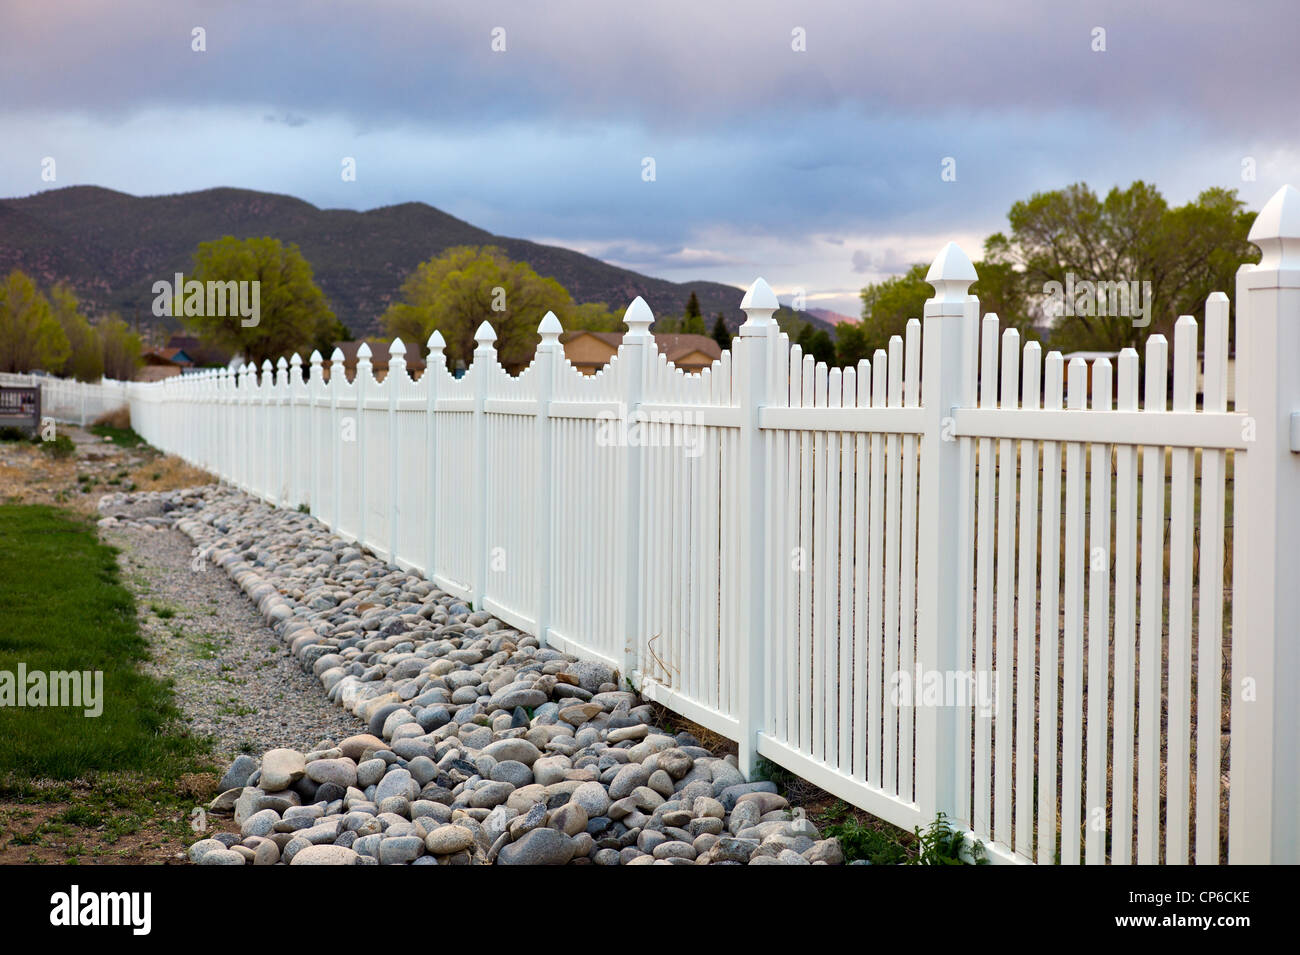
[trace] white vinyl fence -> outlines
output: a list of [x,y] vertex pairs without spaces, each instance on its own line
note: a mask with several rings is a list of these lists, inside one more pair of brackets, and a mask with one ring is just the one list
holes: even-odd
[[43,418],[50,418],[58,422],[74,423],[85,426],[103,414],[128,405],[127,382],[105,379],[97,383],[87,383],[41,375],[0,373],[0,386],[41,387],[41,410]]
[[[638,298],[626,312],[627,333],[616,358],[594,377],[580,376],[562,355],[559,322],[547,315],[534,363],[515,379],[500,368],[486,322],[468,374],[452,378],[435,332],[425,376],[411,382],[397,341],[388,378],[377,384],[363,348],[354,381],[298,360],[129,386],[133,425],[148,440],[281,507],[306,506],[335,530],[559,648],[614,665],[650,698],[738,742],[745,772],[762,756],[900,827],[928,824],[941,810],[982,842],[995,861],[1149,863],[1300,862],[1297,768],[1300,590],[1300,373],[1300,194],[1287,186],[1260,213],[1251,235],[1264,259],[1239,271],[1236,292],[1237,402],[1226,410],[1229,298],[1212,294],[1202,318],[1179,318],[1171,345],[1162,335],[1090,368],[1003,330],[967,291],[977,274],[955,244],[942,251],[927,276],[936,293],[902,336],[853,369],[828,369],[790,344],[772,320],[779,303],[761,279],[743,299],[747,319],[729,352],[697,377],[670,367],[652,344],[650,309]],[[1198,343],[1204,342],[1204,401],[1197,406]]]

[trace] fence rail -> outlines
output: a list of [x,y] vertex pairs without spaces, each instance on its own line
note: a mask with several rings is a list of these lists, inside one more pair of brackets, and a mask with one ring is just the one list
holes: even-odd
[[[559,647],[613,665],[647,696],[738,742],[746,773],[764,756],[886,820],[910,829],[943,812],[984,843],[994,861],[1083,863],[1300,862],[1297,762],[1300,590],[1300,458],[1292,416],[1300,412],[1300,194],[1286,186],[1261,212],[1250,235],[1264,258],[1239,270],[1236,292],[1237,397],[1227,411],[1228,296],[1211,294],[1202,320],[1180,317],[1171,344],[1162,336],[1092,366],[1042,349],[978,310],[969,258],[950,243],[928,272],[936,293],[903,335],[853,368],[829,369],[791,345],[772,320],[778,301],[760,278],[743,298],[746,319],[730,351],[697,376],[672,368],[652,345],[650,308],[634,300],[619,354],[596,376],[582,376],[563,358],[555,316],[545,316],[535,361],[515,379],[499,366],[487,322],[464,378],[448,374],[441,335],[431,336],[426,374],[412,382],[396,341],[387,378],[376,382],[365,346],[349,382],[340,355],[288,361],[127,386],[134,427],[148,440],[279,506],[306,506],[334,530]],[[1204,340],[1203,402],[1197,404],[1198,342]]]

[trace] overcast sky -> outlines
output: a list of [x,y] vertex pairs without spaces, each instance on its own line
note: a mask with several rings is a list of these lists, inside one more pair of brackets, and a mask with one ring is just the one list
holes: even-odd
[[[414,200],[427,202],[491,231],[564,245],[640,271],[676,280],[704,278],[744,285],[761,273],[783,296],[804,287],[809,304],[857,314],[862,284],[932,258],[945,241],[958,240],[974,259],[1015,200],[1082,180],[1101,191],[1140,178],[1156,183],[1174,204],[1212,185],[1234,188],[1256,210],[1284,181],[1300,185],[1300,61],[1295,0],[1268,2],[1049,2],[679,2],[556,0],[540,3],[277,0],[273,3],[155,0],[0,0],[0,196],[23,196],[59,185],[96,184],[144,196],[231,185],[291,194],[323,207],[367,208]],[[57,181],[41,181],[43,158],[55,157]],[[356,181],[341,177],[344,156],[356,159]],[[205,30],[206,51],[193,51],[195,27]],[[955,182],[940,177],[947,157],[955,160]],[[1254,160],[1256,181],[1242,181],[1245,158]],[[504,52],[492,49],[496,29],[504,30]],[[654,181],[643,179],[646,157],[654,159]]]

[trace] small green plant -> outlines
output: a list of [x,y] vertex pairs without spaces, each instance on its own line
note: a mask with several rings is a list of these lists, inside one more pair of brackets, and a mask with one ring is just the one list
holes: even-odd
[[0,441],[6,442],[23,441],[27,441],[30,436],[24,429],[14,426],[4,426],[0,428]]
[[40,444],[42,451],[56,458],[63,459],[75,454],[75,444],[68,436],[60,434],[50,440],[42,440]]
[[159,619],[169,619],[175,616],[177,610],[170,606],[153,603],[149,607]]
[[310,507],[305,503],[300,503],[297,508],[298,513],[310,514]]
[[781,792],[785,792],[788,788],[791,780],[795,778],[790,772],[764,757],[760,757],[755,765],[754,779],[769,781],[775,784]]
[[[854,817],[850,816],[842,820],[823,827],[822,832],[824,838],[837,838],[846,862],[865,860],[874,865],[897,865],[908,861],[908,852],[904,846],[884,832],[866,825]],[[838,812],[836,816],[843,816],[845,812]]]
[[935,820],[923,830],[918,826],[914,831],[917,841],[917,853],[908,860],[908,864],[923,865],[945,865],[986,864],[987,860],[982,842],[974,840],[969,849],[969,861],[961,855],[965,845],[965,834],[952,826],[944,813],[940,812]]

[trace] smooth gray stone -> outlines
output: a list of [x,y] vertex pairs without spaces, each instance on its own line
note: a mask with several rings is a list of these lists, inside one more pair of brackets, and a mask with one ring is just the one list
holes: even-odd
[[238,755],[228,768],[219,783],[219,790],[226,791],[247,785],[249,777],[253,772],[259,768],[257,760],[246,754]]
[[497,863],[503,865],[565,865],[572,859],[575,849],[574,842],[570,837],[555,829],[539,828],[526,833],[521,839],[504,847],[498,856]]
[[381,864],[385,865],[400,864],[409,864],[423,854],[425,846],[424,840],[417,835],[386,837],[380,844],[378,857]]
[[723,805],[725,810],[729,811],[734,808],[739,797],[749,792],[765,792],[774,793],[778,792],[776,784],[769,781],[758,781],[733,785],[724,789],[720,793],[715,789],[715,795]]

